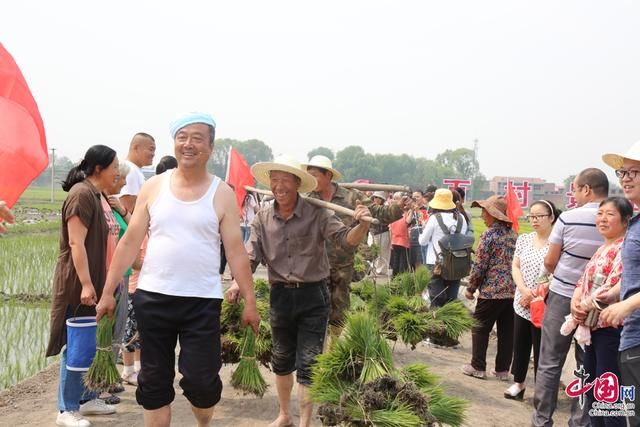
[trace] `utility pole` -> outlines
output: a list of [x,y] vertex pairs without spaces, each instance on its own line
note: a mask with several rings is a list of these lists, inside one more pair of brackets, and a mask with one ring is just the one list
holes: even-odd
[[50,151],[52,152],[51,155],[51,195],[50,200],[52,204],[54,201],[54,186],[55,166],[55,153],[56,149],[51,147]]

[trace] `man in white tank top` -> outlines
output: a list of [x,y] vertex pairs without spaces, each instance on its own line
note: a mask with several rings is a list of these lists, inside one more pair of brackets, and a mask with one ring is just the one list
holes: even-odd
[[250,263],[241,238],[238,209],[233,191],[223,181],[207,172],[206,164],[213,150],[215,123],[209,114],[191,113],[175,121],[171,126],[178,168],[150,179],[144,184],[138,196],[136,208],[126,233],[119,243],[110,267],[102,297],[97,307],[97,319],[113,312],[115,305],[113,294],[120,277],[135,258],[145,236],[149,232],[147,252],[133,301],[136,312],[143,356],[136,394],[137,401],[144,407],[144,419],[147,426],[169,426],[171,421],[170,405],[174,398],[175,354],[176,340],[180,340],[179,372],[184,376],[179,383],[190,403],[199,427],[210,426],[214,407],[221,397],[222,385],[218,373],[221,366],[220,349],[220,306],[223,296],[219,272],[220,240],[224,243],[227,258],[246,303],[243,314],[243,325],[250,325],[258,333],[259,317],[255,304]]

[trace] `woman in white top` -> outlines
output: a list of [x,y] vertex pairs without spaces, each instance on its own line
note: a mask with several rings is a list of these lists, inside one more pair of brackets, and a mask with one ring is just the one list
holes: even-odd
[[429,203],[430,213],[429,218],[422,232],[419,237],[419,243],[423,246],[428,245],[426,260],[426,264],[432,273],[432,277],[428,287],[431,304],[432,307],[440,307],[449,302],[457,299],[460,280],[444,280],[440,275],[433,275],[434,266],[441,251],[438,242],[445,234],[438,222],[437,217],[440,216],[445,226],[453,233],[457,227],[458,217],[462,222],[461,234],[465,234],[467,230],[467,224],[465,219],[459,212],[453,200],[453,195],[451,191],[447,189],[437,189],[433,198]]
[[534,292],[537,286],[536,280],[541,274],[545,274],[544,259],[549,248],[548,238],[560,212],[552,203],[546,200],[535,201],[530,207],[528,217],[534,232],[520,235],[517,240],[512,265],[512,276],[516,285],[514,300],[514,351],[511,372],[514,376],[514,383],[504,393],[504,398],[522,400],[525,388],[525,383],[532,347],[534,352],[534,377],[537,372],[538,359],[540,347],[541,329],[536,328],[531,321],[529,305],[534,296]]

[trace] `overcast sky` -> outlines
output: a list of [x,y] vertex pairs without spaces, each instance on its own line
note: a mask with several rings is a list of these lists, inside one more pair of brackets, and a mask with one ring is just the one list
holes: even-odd
[[303,160],[310,149],[324,145],[336,151],[350,145],[361,145],[367,152],[405,154],[432,158],[447,149],[472,148],[474,139],[479,141],[480,170],[489,178],[499,175],[540,177],[558,183],[583,168],[593,166],[609,171],[599,158],[604,151],[625,152],[640,136],[640,1],[384,1],[228,1],[174,1],[168,6],[156,1],[58,1],[5,1],[0,16],[0,40],[19,64],[39,105],[46,128],[49,146],[77,161],[90,145],[101,143],[114,147],[124,158],[132,134],[142,130],[156,136],[158,156],[172,153],[172,142],[168,134],[169,121],[182,112],[198,110],[212,113],[218,124],[217,137],[264,140],[277,154],[288,153]]

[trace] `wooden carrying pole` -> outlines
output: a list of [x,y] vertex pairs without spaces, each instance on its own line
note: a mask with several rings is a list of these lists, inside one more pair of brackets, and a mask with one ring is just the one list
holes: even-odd
[[410,186],[388,184],[384,184],[354,183],[338,183],[339,186],[346,188],[352,189],[356,189],[362,191],[389,191],[398,192],[396,191],[405,192],[411,192]]
[[[349,209],[345,207],[314,198],[307,197],[301,194],[301,196],[305,198],[305,200],[312,204],[316,206],[333,210],[340,213],[353,216],[354,210]],[[247,191],[273,197],[272,191],[259,189],[249,186],[245,185],[244,187]],[[378,224],[380,223],[378,219],[369,216],[365,216],[361,219],[372,224]]]

